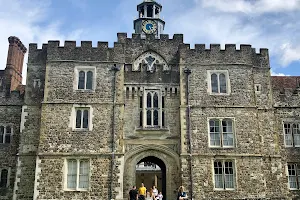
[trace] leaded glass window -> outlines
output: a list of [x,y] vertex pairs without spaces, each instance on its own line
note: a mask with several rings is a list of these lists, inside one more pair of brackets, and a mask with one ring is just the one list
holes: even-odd
[[214,162],[214,185],[216,189],[234,189],[235,185],[234,168],[234,163],[231,161],[217,160],[215,161]]
[[212,71],[208,73],[210,80],[210,92],[213,94],[225,94],[229,93],[229,86],[228,88],[229,83],[228,72],[224,70],[219,70],[221,71],[215,70]]
[[160,128],[165,126],[165,97],[161,95],[161,91],[159,90],[145,90],[145,91],[144,95],[140,97],[139,102],[140,122],[140,127],[155,128]]
[[77,89],[86,90],[91,90],[93,89],[94,77],[94,72],[91,70],[80,70],[78,73],[78,82]]
[[0,188],[4,188],[7,187],[8,177],[8,170],[6,169],[2,169],[1,172],[0,187]]
[[12,131],[12,127],[8,125],[9,126],[0,126],[0,145],[1,143],[5,143],[7,144],[11,143]]
[[78,190],[84,190],[88,189],[89,185],[89,169],[90,171],[89,164],[89,160],[85,159],[71,159],[67,160],[67,189]]
[[76,108],[76,129],[88,129],[89,125],[89,113],[90,109],[88,108]]
[[292,189],[299,189],[300,173],[300,169],[298,164],[294,163],[288,163],[287,168],[288,166],[288,176],[289,188]]
[[210,119],[209,122],[209,126],[210,146],[213,147],[233,147],[234,145],[234,136],[233,121],[234,120],[225,118],[226,119]]
[[285,145],[288,147],[300,147],[300,124],[298,123],[286,123],[288,122],[284,123],[284,127]]

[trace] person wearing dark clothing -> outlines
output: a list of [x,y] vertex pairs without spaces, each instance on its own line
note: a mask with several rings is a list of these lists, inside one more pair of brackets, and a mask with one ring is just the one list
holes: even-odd
[[138,191],[137,191],[135,186],[133,186],[133,187],[129,192],[129,200],[138,200]]
[[177,200],[187,200],[188,198],[186,192],[184,192],[184,187],[182,186],[180,186],[178,190]]

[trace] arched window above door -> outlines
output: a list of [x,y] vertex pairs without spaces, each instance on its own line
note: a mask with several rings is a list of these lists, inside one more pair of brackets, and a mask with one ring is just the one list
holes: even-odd
[[156,71],[158,67],[162,67],[162,71],[169,71],[170,69],[167,63],[163,57],[156,53],[151,51],[144,53],[141,55],[134,61],[132,70],[135,71],[140,71],[145,66],[147,71],[152,73]]

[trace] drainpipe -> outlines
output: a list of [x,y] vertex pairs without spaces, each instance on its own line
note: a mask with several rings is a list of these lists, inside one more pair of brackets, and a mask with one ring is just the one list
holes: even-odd
[[112,200],[113,198],[113,179],[114,175],[115,159],[115,116],[116,98],[116,73],[121,69],[115,65],[114,63],[114,65],[111,69],[114,73],[112,86],[113,92],[113,101],[112,118],[112,126],[111,130],[112,140],[112,147],[111,164],[111,175],[109,199]]
[[187,133],[189,141],[189,162],[190,180],[190,188],[191,200],[193,200],[193,182],[192,165],[192,140],[190,128],[190,110],[189,93],[189,75],[191,74],[191,70],[189,68],[185,68],[184,71],[184,72],[186,75],[186,102],[187,106],[186,111],[186,115],[187,121],[186,119],[187,129]]

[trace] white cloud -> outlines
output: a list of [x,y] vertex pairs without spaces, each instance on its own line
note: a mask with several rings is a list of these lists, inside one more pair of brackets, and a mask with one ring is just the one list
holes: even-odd
[[286,1],[280,0],[258,0],[254,1],[236,0],[216,0],[212,1],[202,0],[198,0],[197,2],[202,4],[203,7],[209,8],[213,8],[220,11],[225,12],[241,12],[255,14],[253,13],[259,14],[271,12],[285,12],[289,11],[298,10],[300,9],[300,1],[298,0],[290,0]]
[[[197,3],[190,8],[172,13],[170,17],[172,23],[167,23],[167,31],[173,33],[183,33],[185,37],[185,42],[190,43],[220,43],[223,47],[225,43],[244,44],[250,44],[255,48],[268,48],[270,55],[274,57],[277,65],[284,67],[295,61],[299,61],[300,57],[300,20],[300,0],[294,0],[285,1],[277,0],[259,0],[255,1],[247,0],[216,0],[212,1],[204,0],[193,0]],[[280,48],[286,43],[294,45],[283,48]]]
[[281,58],[281,62],[283,66],[287,66],[289,64],[293,61],[300,61],[300,44],[296,45],[298,46],[293,46],[289,43],[283,43],[281,47],[283,53]]
[[271,75],[274,76],[291,76],[283,73],[277,73],[272,70],[271,71]]
[[[5,69],[6,63],[8,44],[7,38],[10,36],[16,36],[20,38],[24,45],[28,48],[28,44],[33,42],[38,43],[40,48],[42,43],[47,43],[47,41],[52,39],[59,40],[63,40],[67,38],[70,40],[72,39],[74,40],[78,38],[83,31],[79,29],[77,30],[71,31],[67,34],[63,34],[60,30],[62,23],[58,21],[52,21],[48,17],[48,9],[51,4],[51,0],[45,0],[41,1],[35,0],[12,0],[8,1],[4,0],[0,0],[0,25],[1,29],[0,36],[0,46],[3,48],[0,48],[0,69]],[[26,69],[27,58],[28,52],[25,56],[23,71],[23,84],[26,80],[26,75],[27,67]],[[42,22],[47,25],[40,26],[38,22]]]

